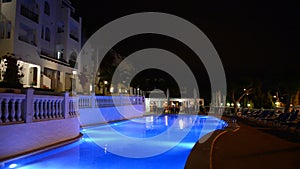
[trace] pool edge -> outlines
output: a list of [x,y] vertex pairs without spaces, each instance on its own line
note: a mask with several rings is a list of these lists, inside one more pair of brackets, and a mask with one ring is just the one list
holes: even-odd
[[83,134],[80,132],[77,137],[72,138],[62,141],[52,144],[35,149],[30,151],[15,155],[6,157],[1,159],[0,160],[0,168],[4,166],[7,163],[30,156],[40,153],[50,150],[67,145],[75,142],[80,140],[82,138]]

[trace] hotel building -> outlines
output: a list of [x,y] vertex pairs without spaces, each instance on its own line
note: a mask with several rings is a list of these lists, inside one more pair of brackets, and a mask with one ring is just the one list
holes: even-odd
[[0,56],[3,56],[9,53],[15,54],[23,68],[22,70],[24,75],[22,82],[24,87],[49,88],[59,92],[71,90],[75,83],[75,77],[80,67],[80,63],[76,64],[76,61],[81,48],[81,35],[82,19],[76,13],[69,0],[1,0],[0,5],[1,12],[0,15]]

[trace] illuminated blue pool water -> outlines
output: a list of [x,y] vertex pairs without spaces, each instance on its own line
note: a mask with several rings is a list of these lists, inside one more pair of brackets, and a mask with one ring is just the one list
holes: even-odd
[[[83,136],[81,140],[71,144],[55,149],[18,160],[5,164],[5,168],[38,169],[139,169],[143,168],[152,169],[162,169],[166,168],[179,169],[183,169],[190,152],[197,140],[208,133],[218,129],[222,129],[226,126],[225,122],[216,118],[208,116],[186,115],[163,115],[161,116],[150,116],[92,127],[82,129]],[[154,156],[144,157],[130,157],[133,155],[144,155],[148,152],[160,152],[161,149],[163,151]],[[132,143],[120,138],[133,138],[138,140],[142,147],[136,146]],[[188,133],[178,143],[173,140],[184,131]],[[111,153],[113,152],[122,152],[122,154]],[[157,136],[165,136],[162,139]],[[117,132],[111,132],[112,129]],[[148,140],[154,138],[154,140]]]

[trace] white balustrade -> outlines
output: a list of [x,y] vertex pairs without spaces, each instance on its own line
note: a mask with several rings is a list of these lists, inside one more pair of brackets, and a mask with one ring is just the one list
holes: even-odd
[[65,96],[39,95],[34,95],[34,89],[28,89],[25,94],[4,93],[0,93],[0,125],[5,124],[11,124],[23,122],[27,123],[44,120],[48,120],[66,118],[70,118],[77,117],[79,109],[88,108],[102,107],[123,106],[133,104],[143,104],[141,101],[143,97],[137,96],[94,96],[96,95],[85,96],[81,95],[70,97],[68,92],[63,95]]
[[64,96],[57,96],[39,95],[34,95],[34,112],[33,119],[36,120],[42,119],[46,120],[51,119],[62,118],[62,112],[59,110],[62,110],[62,106],[64,98],[62,97]]
[[78,108],[78,104],[79,106],[78,102],[80,102],[77,100],[80,100],[76,97],[71,97],[69,100],[69,105],[68,103],[69,107],[69,111],[68,113],[69,117],[77,117],[78,111],[79,113]]
[[0,124],[5,123],[9,123],[19,121],[23,121],[22,117],[21,117],[24,112],[21,105],[24,100],[25,102],[25,95],[23,94],[5,93],[0,93]]

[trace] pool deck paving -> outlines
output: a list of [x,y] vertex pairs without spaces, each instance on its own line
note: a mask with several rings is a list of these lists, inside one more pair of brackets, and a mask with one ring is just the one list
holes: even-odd
[[283,137],[277,134],[271,133],[269,129],[250,125],[241,119],[237,119],[237,123],[238,127],[236,128],[230,126],[227,130],[223,130],[215,131],[208,139],[203,142],[200,140],[193,148],[185,166],[185,169],[300,169],[300,144],[299,139],[290,140],[288,137]]

